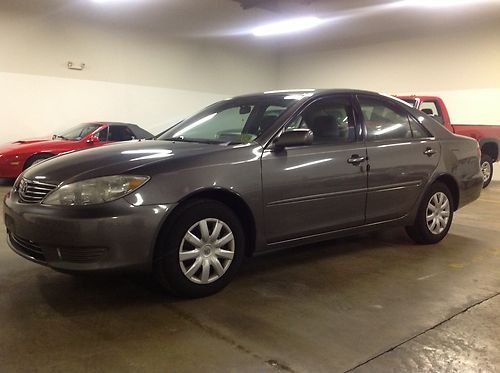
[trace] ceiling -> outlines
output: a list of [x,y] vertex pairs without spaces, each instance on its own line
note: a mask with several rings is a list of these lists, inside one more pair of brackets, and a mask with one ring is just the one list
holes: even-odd
[[[500,0],[478,0],[473,4],[466,4],[464,0],[454,0],[463,4],[454,6],[432,7],[410,5],[398,0],[126,0],[1,0],[0,12],[16,11],[35,17],[44,17],[49,22],[82,22],[131,31],[152,33],[161,37],[218,40],[229,42],[269,45],[287,48],[309,45],[349,46],[396,39],[405,39],[416,36],[465,31],[471,28],[500,24]],[[304,33],[257,39],[249,31],[256,26],[289,18],[312,15],[328,20],[319,27]],[[404,0],[410,3],[420,0]]]

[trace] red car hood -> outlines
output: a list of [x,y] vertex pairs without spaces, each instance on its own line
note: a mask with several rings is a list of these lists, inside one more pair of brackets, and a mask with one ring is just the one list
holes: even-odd
[[0,154],[11,152],[23,151],[32,149],[35,151],[49,149],[69,148],[73,148],[72,143],[76,143],[76,142],[65,140],[52,140],[45,139],[41,140],[21,140],[10,143],[4,144],[0,146]]

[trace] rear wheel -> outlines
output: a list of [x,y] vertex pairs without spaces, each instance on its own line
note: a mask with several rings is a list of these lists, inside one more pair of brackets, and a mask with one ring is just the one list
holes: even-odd
[[438,182],[432,185],[425,194],[420,205],[414,224],[406,228],[408,235],[416,242],[422,244],[432,244],[441,241],[447,234],[452,222],[453,216],[453,200],[450,192],[448,188],[445,184]]
[[486,154],[482,154],[481,157],[481,170],[483,177],[483,188],[485,188],[488,186],[492,179],[493,173],[493,160],[490,156]]
[[211,200],[197,200],[182,207],[181,211],[176,215],[174,224],[160,236],[156,250],[153,267],[155,276],[164,287],[170,290],[176,295],[184,297],[200,297],[209,295],[221,290],[229,283],[236,273],[244,258],[245,242],[244,232],[239,220],[232,210],[220,202]]

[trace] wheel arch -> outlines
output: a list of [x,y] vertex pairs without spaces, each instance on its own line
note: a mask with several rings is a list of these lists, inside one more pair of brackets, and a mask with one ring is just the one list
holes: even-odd
[[459,189],[458,184],[454,177],[448,174],[441,174],[435,179],[434,180],[430,185],[437,183],[435,182],[440,182],[446,185],[450,191],[452,195],[453,201],[453,210],[455,211],[458,209],[460,201],[460,193]]
[[23,169],[24,171],[27,167],[27,163],[28,165],[32,160],[40,157],[40,156],[48,158],[54,157],[56,154],[52,152],[46,151],[42,151],[44,152],[38,152],[31,155],[26,159],[23,165]]
[[186,204],[199,199],[208,199],[220,202],[230,208],[239,218],[245,233],[245,238],[246,242],[245,251],[245,256],[251,256],[255,250],[256,246],[256,225],[255,218],[249,206],[240,195],[236,193],[223,188],[208,188],[196,191],[182,198],[164,221],[160,230],[160,234],[168,234],[168,232],[172,227],[175,220]]
[[492,158],[494,162],[498,160],[499,150],[497,141],[494,139],[482,139],[480,143],[481,148],[481,152],[482,154],[486,154]]

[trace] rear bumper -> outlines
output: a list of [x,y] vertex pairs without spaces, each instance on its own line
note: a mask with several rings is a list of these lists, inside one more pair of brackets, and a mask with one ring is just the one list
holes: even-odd
[[478,173],[473,177],[467,180],[462,181],[460,188],[460,199],[458,208],[461,208],[479,198],[483,187],[483,177],[482,173]]
[[32,204],[20,203],[15,192],[7,195],[4,201],[4,210],[8,244],[14,252],[31,261],[60,270],[90,272],[134,268],[149,269],[155,244],[161,225],[173,206],[169,205],[151,206],[133,206],[122,199],[98,206],[68,207],[45,206],[40,204]]

